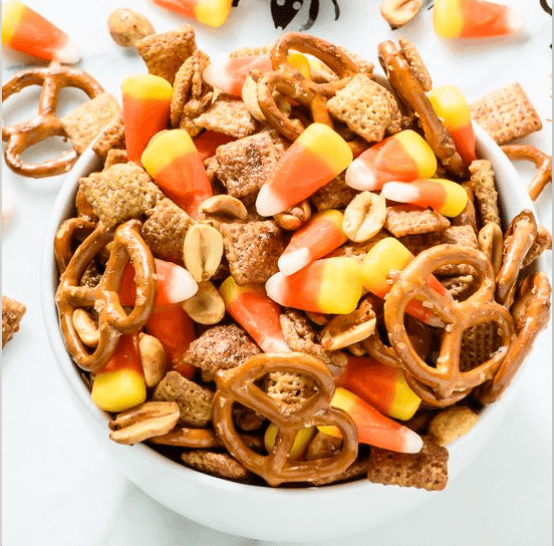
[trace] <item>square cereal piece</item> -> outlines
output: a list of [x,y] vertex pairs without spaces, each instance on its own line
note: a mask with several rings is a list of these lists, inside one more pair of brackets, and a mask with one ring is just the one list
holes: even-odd
[[194,450],[181,453],[181,459],[184,464],[196,470],[225,479],[243,481],[250,477],[250,472],[230,455],[225,453],[220,453],[202,450]]
[[105,160],[108,154],[111,149],[125,149],[125,130],[123,118],[120,113],[112,122],[108,124],[93,144],[93,150],[100,158]]
[[212,405],[213,393],[209,390],[187,379],[178,372],[174,371],[169,371],[162,380],[156,387],[153,394],[153,400],[162,401],[175,401],[179,406],[180,415],[178,423],[184,426],[205,427],[212,419]]
[[80,181],[84,197],[107,228],[112,227],[131,218],[137,218],[150,209],[164,196],[162,192],[143,169],[134,163],[115,164],[100,173],[94,173]]
[[215,172],[218,179],[226,188],[229,195],[243,200],[248,205],[253,203],[257,194],[262,186],[268,181],[285,151],[285,141],[274,131],[265,131],[219,146],[216,151],[217,167]]
[[202,369],[202,377],[204,381],[211,381],[218,370],[235,368],[244,363],[248,358],[261,352],[257,345],[249,338],[244,330],[235,324],[216,326],[208,329],[197,339],[192,342],[183,357],[183,363]]
[[450,227],[450,221],[442,215],[432,210],[415,207],[408,205],[395,206],[387,207],[387,214],[384,228],[397,237],[432,232],[440,232],[444,231]]
[[286,240],[282,231],[272,219],[267,221],[251,222],[244,224],[221,224],[220,229],[224,240],[225,254],[229,263],[231,273],[238,285],[244,285],[250,283],[264,283],[274,274],[278,272],[278,267],[277,263],[286,246]]
[[193,53],[197,49],[196,45],[194,28],[190,25],[185,25],[176,30],[153,34],[136,41],[135,46],[143,59],[147,67],[150,74],[156,75],[164,78],[173,84],[177,72],[182,65]]
[[501,221],[498,203],[498,193],[496,188],[495,177],[491,162],[487,160],[474,160],[469,167],[471,175],[471,186],[476,202],[482,226],[492,222],[495,223],[501,227]]
[[499,145],[505,144],[515,139],[524,137],[542,128],[542,122],[537,112],[519,83],[514,83],[503,88],[493,91],[470,105],[470,111],[473,118]]
[[124,149],[113,148],[109,150],[104,163],[104,170],[116,164],[122,164],[128,162],[128,158],[127,151]]
[[383,139],[388,129],[392,126],[397,132],[400,128],[401,113],[395,99],[389,91],[364,74],[358,74],[352,78],[348,84],[337,92],[327,103],[328,110],[334,117],[343,122],[353,131],[369,142],[378,142]]
[[205,112],[195,120],[195,124],[201,128],[225,134],[235,138],[242,138],[253,134],[257,129],[258,125],[255,119],[251,115],[243,102],[238,100],[219,99]]
[[183,210],[168,198],[164,198],[157,202],[154,208],[146,212],[148,218],[142,226],[141,234],[145,242],[150,247],[155,257],[181,265],[183,265],[183,245],[185,236],[189,227],[194,224],[194,220]]
[[104,127],[105,127],[121,114],[121,109],[118,102],[114,96],[108,93],[103,93],[93,99],[86,102],[76,109],[61,119],[62,126],[77,153],[82,154],[85,150],[101,132]]
[[341,209],[346,207],[354,198],[359,192],[346,185],[345,178],[345,171],[326,185],[321,188],[309,198],[319,212],[331,209]]
[[20,322],[26,311],[25,305],[13,299],[3,295],[2,298],[2,348],[6,344],[19,329]]
[[424,444],[420,453],[414,454],[403,454],[379,448],[372,447],[369,459],[368,472],[368,481],[385,485],[395,485],[403,487],[412,487],[424,489],[431,491],[439,491],[445,489],[448,479],[448,469],[447,465],[449,456],[448,450],[437,443],[429,437],[424,437]]

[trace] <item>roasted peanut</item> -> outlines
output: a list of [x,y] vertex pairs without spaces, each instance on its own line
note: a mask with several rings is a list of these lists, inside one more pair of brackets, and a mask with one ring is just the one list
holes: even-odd
[[215,286],[211,282],[207,281],[199,284],[198,291],[193,297],[185,301],[182,305],[187,314],[197,323],[205,325],[213,325],[218,323],[225,317],[225,304],[221,295]]
[[384,225],[387,217],[386,202],[384,196],[375,194],[371,192],[367,191],[361,193],[354,198],[347,207],[344,214],[343,225],[343,230],[346,236],[354,242],[363,243],[370,240],[380,232]]
[[98,345],[100,337],[98,326],[90,313],[82,308],[76,308],[73,313],[72,318],[75,329],[82,343],[89,347],[94,348]]
[[274,219],[278,226],[289,231],[294,231],[298,229],[310,219],[312,214],[310,205],[307,201],[303,201],[302,203],[274,216]]
[[416,16],[420,9],[422,4],[422,0],[384,0],[380,8],[380,12],[382,16],[389,24],[393,30],[403,26],[412,20]]
[[146,17],[136,12],[129,9],[117,9],[112,12],[108,18],[108,30],[113,40],[119,45],[125,47],[132,47],[136,41],[147,36],[155,33],[155,29]]
[[243,222],[247,220],[248,216],[248,212],[244,204],[238,199],[232,196],[225,194],[211,197],[202,202],[199,208],[199,219],[216,228],[222,223]]
[[223,254],[224,248],[222,236],[218,230],[213,227],[206,224],[195,224],[189,228],[184,239],[183,256],[185,266],[197,282],[203,282],[209,280],[219,267]]
[[147,334],[141,333],[139,336],[139,349],[141,362],[147,387],[155,387],[163,378],[167,370],[167,359],[164,347],[160,341],[155,337]]
[[455,406],[446,409],[437,414],[431,421],[428,428],[428,433],[433,436],[440,445],[445,446],[469,432],[476,424],[480,416],[468,407],[464,406]]
[[495,274],[498,274],[502,266],[504,246],[504,238],[501,228],[495,223],[491,222],[487,224],[479,231],[478,238],[480,249],[489,259],[492,263]]

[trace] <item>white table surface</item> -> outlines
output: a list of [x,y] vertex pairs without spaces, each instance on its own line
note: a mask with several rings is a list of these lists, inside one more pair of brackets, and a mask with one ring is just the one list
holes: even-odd
[[[70,400],[45,335],[39,297],[39,266],[50,209],[64,177],[34,180],[19,178],[2,163],[2,188],[11,192],[15,202],[15,212],[2,228],[2,293],[24,302],[28,309],[19,331],[2,353],[2,545],[80,546],[183,545],[223,546],[254,545],[256,541],[224,535],[193,523],[153,501],[124,478],[100,450],[82,424]],[[405,517],[343,541],[339,544],[412,545],[540,546],[552,543],[552,336],[550,327],[532,361],[528,363],[522,387],[502,426],[476,460],[445,491]],[[453,83],[463,88],[470,101],[491,90],[519,80],[544,119],[544,130],[526,140],[551,153],[551,19],[541,8],[538,0],[503,0],[525,12],[527,23],[523,37],[485,44],[445,44],[432,32],[431,11],[423,10],[412,24],[400,31],[417,43],[437,85]],[[106,30],[107,15],[117,7],[132,7],[149,17],[158,31],[171,30],[185,20],[153,5],[148,0],[76,2],[72,0],[27,0],[31,6],[74,37],[82,49],[83,59],[79,66],[93,75],[107,90],[119,96],[119,85],[124,75],[145,70],[138,55],[115,46]],[[338,42],[375,61],[378,42],[396,36],[377,13],[381,0],[340,0],[343,12],[339,22],[333,22],[331,0],[322,0],[322,14],[311,32]],[[279,35],[271,23],[268,0],[243,0],[223,29],[213,30],[197,26],[198,44],[209,53],[246,45],[269,43]],[[11,99],[3,120],[8,123],[28,117],[38,93],[31,91],[20,99]],[[551,188],[538,201],[540,221],[552,229]],[[3,51],[3,80],[20,69]],[[78,94],[65,92],[62,113],[74,108]],[[306,18],[307,1],[302,12],[289,28],[295,30]],[[519,166],[524,182],[530,178],[531,168]],[[43,146],[36,154],[46,153]]]

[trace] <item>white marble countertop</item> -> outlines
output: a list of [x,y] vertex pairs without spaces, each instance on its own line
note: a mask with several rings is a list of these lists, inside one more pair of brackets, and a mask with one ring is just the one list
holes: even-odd
[[[20,329],[2,354],[2,543],[6,546],[110,546],[155,545],[252,546],[256,541],[223,535],[176,515],[142,493],[119,473],[84,428],[70,400],[46,338],[40,305],[39,267],[50,210],[63,177],[33,180],[16,176],[2,163],[2,188],[11,192],[15,200],[15,212],[2,228],[2,293],[24,302],[28,308]],[[422,545],[545,546],[552,543],[552,338],[551,327],[525,371],[525,380],[503,424],[473,464],[428,503],[400,519],[343,541],[340,545]],[[551,18],[541,9],[539,0],[503,0],[526,13],[525,34],[519,38],[478,45],[443,44],[432,31],[431,12],[424,9],[413,23],[401,31],[418,45],[436,84],[454,83],[463,88],[470,101],[489,91],[519,80],[542,116],[544,129],[526,140],[551,153]],[[120,83],[125,74],[145,70],[141,60],[135,53],[122,50],[111,41],[106,29],[106,17],[116,7],[131,7],[148,16],[158,31],[170,30],[186,21],[143,0],[125,3],[106,0],[84,3],[67,0],[28,0],[27,4],[68,32],[79,44],[84,55],[79,67],[91,73],[106,89],[118,96]],[[311,32],[340,43],[373,60],[378,42],[395,36],[378,14],[380,0],[340,0],[342,15],[338,22],[333,21],[332,1],[323,0],[320,17]],[[269,43],[279,36],[271,21],[268,0],[243,0],[224,27],[216,31],[197,26],[198,44],[209,53],[246,45]],[[38,94],[32,90],[6,110],[6,124],[29,116]],[[551,188],[546,189],[538,204],[540,221],[552,229]],[[20,68],[12,66],[13,59],[3,55],[3,81]],[[67,91],[62,112],[71,109],[78,97]],[[297,29],[306,17],[307,3],[290,29]],[[517,165],[526,183],[532,170],[526,165]],[[44,146],[35,153],[46,153]]]

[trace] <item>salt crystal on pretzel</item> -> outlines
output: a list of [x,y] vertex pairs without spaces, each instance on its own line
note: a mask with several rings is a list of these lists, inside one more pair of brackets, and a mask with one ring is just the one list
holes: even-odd
[[384,228],[397,237],[402,237],[424,233],[444,231],[450,227],[450,223],[448,219],[434,211],[421,209],[410,205],[400,205],[387,207],[387,216]]
[[3,295],[2,298],[2,348],[6,344],[19,329],[20,322],[26,311],[25,305],[13,299]]
[[241,101],[220,98],[213,103],[208,109],[195,120],[196,125],[204,129],[222,133],[235,138],[242,138],[250,135],[256,132],[258,125],[256,121],[249,112],[245,104]]

